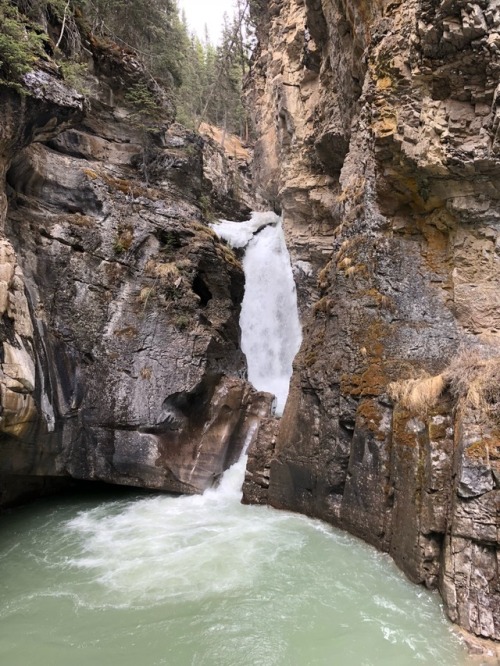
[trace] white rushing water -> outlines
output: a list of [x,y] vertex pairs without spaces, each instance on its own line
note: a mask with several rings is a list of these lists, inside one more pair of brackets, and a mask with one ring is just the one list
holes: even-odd
[[246,248],[243,263],[245,275],[245,289],[240,318],[240,325],[242,333],[241,346],[247,360],[249,381],[259,390],[271,392],[276,396],[276,414],[281,416],[287,398],[292,370],[292,364],[301,344],[301,328],[298,315],[296,291],[289,255],[286,245],[280,218],[273,212],[252,213],[251,220],[244,222],[223,221],[213,225],[214,230],[234,248]]

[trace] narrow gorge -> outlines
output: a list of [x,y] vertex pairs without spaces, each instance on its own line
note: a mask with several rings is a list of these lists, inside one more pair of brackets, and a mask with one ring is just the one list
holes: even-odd
[[[15,82],[0,68],[0,491],[6,537],[0,556],[8,589],[2,616],[11,633],[3,648],[9,664],[30,663],[51,628],[40,617],[67,619],[65,638],[47,642],[46,663],[99,663],[99,645],[123,664],[136,664],[149,644],[151,664],[327,664],[335,653],[344,664],[471,663],[454,632],[481,663],[498,663],[500,651],[500,161],[498,142],[500,74],[500,2],[451,0],[253,0],[248,5],[257,36],[244,89],[255,140],[246,145],[206,124],[195,131],[177,122],[173,89],[157,83],[134,51],[109,39],[97,38],[75,4],[72,33],[52,11],[43,24],[23,23],[27,35],[45,33],[44,54]],[[77,91],[54,56],[59,48],[68,56],[76,41],[86,69]],[[168,494],[101,501],[92,494],[107,492],[104,485]],[[23,613],[37,625],[20,653]],[[355,652],[357,630],[366,622],[367,652]],[[76,608],[89,628],[88,640],[74,630]],[[111,643],[97,626],[102,616],[119,638]],[[456,630],[451,632],[437,605],[437,594]]]

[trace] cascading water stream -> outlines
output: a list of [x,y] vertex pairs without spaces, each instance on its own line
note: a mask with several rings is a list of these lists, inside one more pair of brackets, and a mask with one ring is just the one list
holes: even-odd
[[241,346],[247,360],[249,381],[259,390],[271,392],[276,396],[276,414],[281,416],[287,398],[292,370],[292,362],[299,349],[301,341],[301,329],[298,315],[296,291],[288,252],[286,245],[280,218],[272,212],[254,213],[248,222],[236,222],[224,221],[211,227],[234,248],[246,248],[243,263],[245,275],[245,290],[240,319],[240,325],[242,333]]
[[[431,594],[409,583],[388,558],[355,539],[305,517],[261,507],[243,506],[240,502],[246,456],[223,475],[219,488],[191,497],[134,497],[111,502],[98,499],[49,500],[21,509],[3,519],[3,537],[0,547],[0,578],[4,586],[0,608],[0,661],[3,666],[23,666],[34,663],[53,666],[104,664],[111,666],[280,666],[405,666],[411,664],[454,666],[470,663]],[[301,341],[290,265],[279,222],[272,213],[254,215],[249,223],[223,223],[233,245],[247,246],[244,264],[248,284],[241,319],[250,380],[258,388],[276,393],[280,411],[285,401],[292,360]]]

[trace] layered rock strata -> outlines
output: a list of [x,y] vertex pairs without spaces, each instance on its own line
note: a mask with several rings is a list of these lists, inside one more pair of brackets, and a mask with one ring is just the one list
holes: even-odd
[[[259,13],[259,41],[250,93],[261,138],[256,147],[256,176],[261,199],[281,208],[295,264],[304,322],[304,343],[296,360],[289,401],[281,422],[267,425],[250,454],[244,499],[316,516],[348,530],[390,554],[412,580],[440,589],[449,617],[475,635],[500,640],[500,456],[499,391],[489,391],[487,401],[473,400],[470,382],[480,391],[484,368],[498,368],[500,353],[500,163],[497,137],[500,16],[496,3],[425,0],[397,2],[275,0]],[[389,386],[418,378],[439,378],[443,385],[425,407],[395,401]]]
[[215,143],[172,123],[174,113],[168,96],[152,87],[157,105],[154,123],[143,121],[125,93],[146,75],[128,54],[88,44],[93,50],[90,103],[64,85],[51,69],[27,75],[30,94],[22,96],[10,88],[2,88],[0,287],[0,476],[2,480],[0,503],[10,503],[40,480],[41,489],[51,477],[68,477],[188,493],[201,491],[215,483],[224,470],[239,457],[242,448],[269,409],[270,397],[255,392],[245,380],[246,366],[240,349],[238,319],[244,279],[239,261],[205,224],[213,215],[242,216],[247,212],[231,184],[241,177]]

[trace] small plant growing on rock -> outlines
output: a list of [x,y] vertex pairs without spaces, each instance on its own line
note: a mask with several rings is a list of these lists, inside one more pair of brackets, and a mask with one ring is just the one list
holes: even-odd
[[77,62],[77,61],[68,59],[61,62],[59,66],[64,79],[68,84],[83,95],[87,95],[90,91],[87,84],[86,79],[88,72],[88,66],[84,63]]
[[215,216],[212,208],[212,204],[210,198],[204,194],[199,197],[199,205],[204,218],[210,221],[214,220]]
[[188,327],[189,323],[189,319],[187,316],[183,315],[179,315],[175,318],[174,322],[175,326],[181,331],[185,330]]
[[153,93],[149,90],[148,86],[144,81],[131,86],[125,95],[125,100],[133,108],[132,120],[138,127],[144,130],[152,129],[154,124],[154,120],[159,115],[160,107]]
[[124,252],[129,250],[132,244],[133,240],[133,231],[130,227],[126,227],[120,230],[114,244],[114,250],[116,254],[120,254]]

